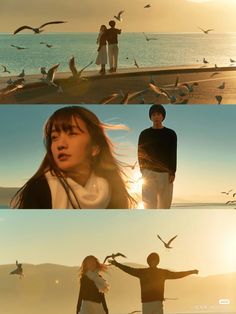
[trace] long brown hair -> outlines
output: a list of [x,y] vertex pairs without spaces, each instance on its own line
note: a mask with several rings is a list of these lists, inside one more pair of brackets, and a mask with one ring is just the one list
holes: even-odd
[[[122,177],[124,174],[121,168],[121,164],[115,157],[113,145],[105,133],[105,130],[111,128],[111,126],[102,123],[94,113],[87,109],[79,106],[69,106],[56,110],[48,120],[44,128],[44,144],[46,149],[46,153],[42,162],[39,168],[36,172],[16,194],[10,204],[15,208],[24,208],[24,199],[30,185],[38,179],[43,177],[46,172],[49,171],[57,176],[61,182],[70,201],[70,196],[69,191],[72,190],[65,179],[62,171],[57,166],[53,158],[51,150],[51,134],[53,129],[66,131],[70,128],[72,119],[80,118],[84,121],[90,135],[93,145],[97,145],[100,149],[98,154],[91,160],[92,170],[97,176],[105,178],[109,183],[111,191],[111,199],[108,208],[118,209],[133,208],[136,202],[129,194]],[[76,208],[80,208],[78,203]]]
[[88,270],[87,266],[87,262],[91,259],[94,259],[95,260],[98,271],[101,272],[103,271],[104,273],[107,269],[107,266],[106,265],[99,262],[98,258],[96,258],[96,257],[92,255],[89,255],[85,257],[80,268],[79,273],[79,277],[82,277]]

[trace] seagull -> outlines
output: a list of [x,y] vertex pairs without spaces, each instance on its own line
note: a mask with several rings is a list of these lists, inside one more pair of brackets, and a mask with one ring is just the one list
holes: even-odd
[[45,44],[47,46],[45,47],[51,48],[54,46],[51,44],[49,44],[45,42],[40,42],[40,44]]
[[113,252],[113,254],[106,256],[106,257],[103,262],[104,265],[108,258],[109,259],[110,258],[115,259],[115,258],[120,256],[126,258],[127,258],[124,254],[120,253],[116,253],[115,255]]
[[114,93],[112,94],[111,94],[103,98],[99,103],[100,104],[107,104],[111,102],[113,100],[119,96],[119,95],[118,93]]
[[5,73],[5,72],[10,74],[10,72],[11,71],[7,70],[6,66],[2,65],[1,65],[3,69],[3,73]]
[[152,90],[159,96],[160,95],[165,95],[168,99],[169,100],[171,101],[172,100],[172,96],[164,89],[159,87],[158,86],[151,83],[149,83],[149,86],[151,89]]
[[18,77],[23,78],[25,77],[25,72],[23,68],[22,72],[18,75]]
[[47,75],[46,67],[42,67],[41,66],[40,71],[43,76],[43,79],[45,75]]
[[152,5],[148,4],[143,7],[145,8],[150,8],[151,6]]
[[59,86],[54,83],[55,74],[60,64],[59,62],[58,64],[57,64],[53,66],[48,70],[47,75],[45,79],[43,77],[43,81],[45,81],[48,85],[52,85],[56,87],[57,87]]
[[157,234],[158,239],[160,239],[162,243],[163,243],[166,248],[170,249],[173,247],[170,247],[171,242],[177,237],[177,235],[170,239],[168,243],[164,242],[160,236],[158,235]]
[[205,58],[204,56],[203,61],[203,63],[207,64],[208,63],[209,63]]
[[118,21],[122,22],[122,20],[121,16],[124,12],[124,10],[123,10],[119,12],[117,16],[115,14],[114,19],[115,17]]
[[139,66],[135,58],[134,59],[134,64],[138,69],[139,67]]
[[78,74],[78,72],[75,65],[75,59],[73,55],[69,61],[69,67],[71,71],[73,76],[77,76]]
[[219,95],[215,96],[215,97],[218,102],[218,104],[221,104],[222,100],[222,96],[220,95]]
[[198,28],[204,32],[206,34],[210,33],[208,32],[215,30],[213,29],[209,29],[205,30],[199,27]]
[[11,274],[9,275],[17,275],[21,276],[18,278],[22,279],[23,275],[24,277],[22,265],[23,264],[19,263],[18,262],[16,259],[16,264],[17,268],[9,273]]
[[143,95],[143,93],[144,93],[149,89],[145,89],[137,92],[128,92],[125,94],[124,95],[122,91],[122,97],[123,97],[121,101],[121,104],[128,104],[129,101],[137,97],[138,96]]
[[224,89],[225,87],[225,82],[223,82],[219,87],[218,85],[218,89]]
[[148,37],[143,31],[144,38],[145,36],[146,41],[155,40],[159,39],[155,37]]
[[28,48],[15,45],[11,44],[11,47],[13,47],[17,49],[17,50],[21,50],[28,49]]
[[229,190],[228,192],[224,191],[220,192],[223,194],[229,195],[231,191],[232,193],[233,189]]
[[35,33],[33,34],[38,34],[42,32],[43,32],[43,31],[42,27],[43,28],[48,25],[53,24],[67,23],[65,22],[67,21],[51,21],[53,22],[48,22],[41,25],[40,27],[36,28],[29,26],[25,25],[20,27],[14,31],[13,35],[14,35],[21,31],[25,29],[29,29],[33,31]]

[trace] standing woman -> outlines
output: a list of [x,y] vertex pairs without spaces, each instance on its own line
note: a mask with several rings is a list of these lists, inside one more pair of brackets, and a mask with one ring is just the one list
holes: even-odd
[[97,48],[98,53],[97,57],[96,62],[97,65],[101,65],[101,70],[98,72],[102,75],[105,75],[106,72],[105,67],[107,63],[107,53],[106,38],[106,34],[107,28],[105,25],[101,25],[99,34],[97,38],[98,50]]
[[108,310],[104,294],[108,292],[109,286],[105,280],[99,273],[106,270],[106,266],[103,264],[101,264],[95,256],[90,255],[83,260],[80,272],[80,290],[78,299],[77,306],[76,314],[108,314]]
[[38,170],[15,195],[11,203],[12,208],[34,209],[123,209],[132,207],[133,199],[129,194],[127,190],[123,179],[120,165],[114,156],[113,147],[109,139],[105,133],[105,129],[110,127],[101,122],[95,114],[89,110],[79,106],[67,106],[54,112],[47,122],[44,129],[44,141],[46,149],[46,154]]

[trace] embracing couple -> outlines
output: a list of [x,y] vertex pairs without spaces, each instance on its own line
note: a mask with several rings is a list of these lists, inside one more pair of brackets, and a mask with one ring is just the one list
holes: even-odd
[[106,29],[108,28],[104,25],[101,25],[99,34],[97,39],[98,49],[98,53],[97,57],[96,62],[97,65],[101,65],[101,69],[99,73],[103,76],[106,72],[105,68],[107,63],[107,42],[108,44],[108,55],[110,68],[109,72],[111,73],[116,72],[117,67],[118,51],[118,35],[121,34],[121,30],[116,28],[115,27],[116,24],[114,20],[111,20],[109,23],[110,28]]

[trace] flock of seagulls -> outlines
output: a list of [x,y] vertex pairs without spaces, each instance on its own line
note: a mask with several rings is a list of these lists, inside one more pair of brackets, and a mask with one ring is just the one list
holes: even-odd
[[[227,191],[223,191],[220,193],[231,197],[234,198],[236,197],[236,193],[232,191],[234,190],[232,189],[231,189]],[[236,204],[236,199],[232,199],[234,200],[229,200],[224,204],[228,205],[231,205]]]

